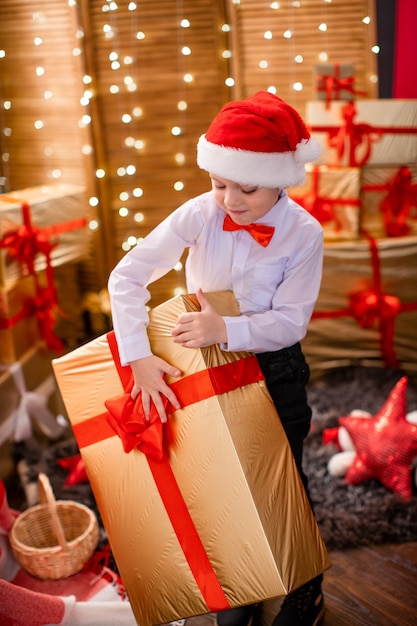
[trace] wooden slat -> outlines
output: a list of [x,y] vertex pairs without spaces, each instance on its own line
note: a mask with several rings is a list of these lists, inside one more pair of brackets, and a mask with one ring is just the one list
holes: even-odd
[[[122,245],[129,235],[143,236],[186,199],[209,189],[208,175],[196,167],[196,142],[225,101],[276,85],[279,95],[304,112],[305,102],[316,97],[314,71],[320,51],[326,50],[330,62],[353,63],[358,87],[375,97],[370,77],[375,71],[376,61],[370,50],[375,38],[375,26],[363,24],[362,19],[367,13],[375,19],[374,0],[333,0],[330,4],[319,0],[303,0],[299,9],[290,1],[280,2],[281,9],[273,11],[269,2],[242,0],[237,4],[229,0],[140,0],[135,11],[128,11],[128,3],[120,3],[117,11],[103,12],[104,0],[79,1],[77,6],[69,6],[67,0],[45,0],[34,5],[30,0],[3,0],[0,4],[0,46],[6,50],[6,57],[0,60],[1,98],[12,102],[12,109],[0,111],[0,125],[13,130],[10,137],[3,134],[0,143],[1,151],[10,153],[10,161],[2,163],[0,173],[5,177],[9,190],[46,183],[53,168],[61,170],[63,182],[85,183],[90,195],[99,196],[99,206],[91,212],[100,221],[100,230],[95,234],[91,258],[83,265],[91,288],[105,286],[110,269],[123,254]],[[171,273],[152,288],[153,305],[172,296],[181,276]],[[135,107],[142,108],[142,115],[126,125],[120,121],[123,114],[132,113]],[[88,87],[95,93],[88,107],[81,107],[80,97]],[[137,172],[132,176],[117,176],[117,168],[134,164]],[[146,142],[142,151],[125,145],[126,136]],[[109,54],[114,51],[119,54],[120,70],[111,70]],[[84,128],[79,127],[79,120],[85,112],[91,114],[92,124]],[[124,82],[126,76],[131,76],[137,86],[137,91],[129,92]],[[170,129],[176,125],[183,127],[183,135],[174,138]],[[108,39],[102,29],[106,23],[113,29],[114,38]],[[294,29],[294,38],[286,41],[281,34],[288,28]],[[295,92],[291,86],[296,79],[304,84],[303,92]],[[172,186],[177,179],[184,182],[184,191],[176,192]],[[185,99],[189,105],[185,112],[178,111],[177,102]],[[137,225],[133,216],[136,211],[143,212],[145,220]],[[97,168],[103,168],[107,174],[104,179],[97,179],[94,174]],[[123,219],[118,212],[121,205],[129,208],[129,216]],[[229,48],[233,51],[231,61],[222,58],[222,51]],[[181,17],[190,19],[190,28],[178,27]],[[143,189],[143,197],[135,198],[131,193],[136,186]],[[187,71],[194,75],[193,83],[185,83],[182,78]],[[91,156],[82,155],[82,146],[93,145]],[[188,57],[181,54],[182,45],[188,45],[193,52]],[[184,166],[175,162],[176,152],[184,153]],[[227,20],[231,25],[231,34],[224,34],[221,27]],[[44,120],[44,128],[36,131],[33,125],[36,119]],[[45,75],[37,78],[35,70],[41,64],[45,69]],[[42,46],[34,46],[33,39],[36,34],[43,38]],[[225,87],[225,78],[234,77],[235,87]],[[327,21],[328,31],[321,34],[317,25]],[[260,70],[259,61],[268,59],[269,69]],[[53,91],[54,99],[44,100],[45,89]],[[294,62],[294,54],[303,54],[304,64]],[[92,77],[91,85],[82,84],[84,73]],[[119,199],[123,190],[131,196],[125,203]],[[120,85],[118,94],[110,94],[112,84]],[[272,30],[273,40],[265,40],[265,30]],[[72,55],[75,46],[81,49],[81,56]],[[138,31],[145,32],[145,39],[135,38]],[[123,64],[126,56],[132,57],[132,64]],[[76,30],[85,34],[77,39]],[[53,154],[44,154],[49,146]]]

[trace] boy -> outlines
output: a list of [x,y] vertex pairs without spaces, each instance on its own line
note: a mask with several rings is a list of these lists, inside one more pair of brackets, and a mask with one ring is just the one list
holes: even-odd
[[[179,364],[171,364],[152,354],[146,330],[148,318],[145,306],[150,297],[147,285],[171,270],[187,248],[186,274],[187,292],[197,294],[202,311],[181,314],[173,331],[173,341],[189,348],[200,348],[218,343],[224,351],[251,351],[257,356],[269,390],[287,435],[299,471],[307,490],[307,479],[302,470],[303,441],[310,428],[311,412],[307,402],[305,387],[310,374],[299,343],[304,336],[320,288],[323,253],[323,235],[321,226],[310,214],[288,198],[285,188],[302,183],[305,178],[305,163],[317,159],[320,150],[298,113],[281,99],[269,92],[259,92],[245,100],[230,102],[222,108],[198,143],[197,164],[211,176],[212,190],[188,201],[178,208],[122,259],[111,273],[109,283],[114,327],[122,363],[131,365],[135,382],[132,392],[133,399],[140,393],[145,415],[149,416],[150,407],[153,402],[162,421],[168,420],[161,397],[165,396],[177,409],[181,407],[164,378],[165,373],[176,378],[180,375]],[[323,602],[320,576],[287,596],[272,626],[312,626],[318,624],[323,614]],[[220,317],[205,299],[204,292],[232,290],[240,308],[240,317]],[[217,613],[218,626],[248,626],[255,607],[251,605]]]

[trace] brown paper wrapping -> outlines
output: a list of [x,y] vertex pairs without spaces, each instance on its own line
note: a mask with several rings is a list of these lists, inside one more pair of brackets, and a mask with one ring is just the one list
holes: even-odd
[[[394,99],[359,99],[354,102],[357,113],[354,119],[354,125],[363,124],[370,125],[378,129],[390,127],[404,127],[417,129],[417,107],[416,100]],[[314,126],[339,127],[343,125],[342,109],[347,102],[331,102],[329,109],[324,102],[315,100],[307,102],[305,120],[308,126],[312,128],[312,136],[320,143],[322,152],[315,164],[340,165],[349,166],[347,158],[349,151],[347,147],[343,160],[339,162],[335,148],[328,147],[327,138],[327,132],[318,132],[314,130]],[[391,165],[417,162],[417,134],[400,134],[384,133],[377,141],[372,141],[372,150],[368,161],[368,165]],[[363,156],[366,146],[366,139],[356,152],[358,158]]]
[[[202,401],[175,412],[170,418],[175,437],[170,449],[170,464],[206,553],[230,605],[236,606],[286,594],[329,566],[328,556],[299,478],[284,432],[264,383],[258,382]],[[114,437],[82,448],[82,455],[109,540],[138,624],[147,626],[210,612],[196,581],[190,570],[152,477],[146,457],[137,450],[124,454],[120,438]],[[73,427],[103,412],[105,400],[123,392],[108,346],[107,337],[103,335],[69,354],[53,361],[56,377]],[[216,346],[199,350],[182,348],[172,342],[171,331],[179,314],[187,310],[197,310],[197,300],[191,296],[179,296],[152,310],[149,334],[154,353],[181,368],[183,378],[211,367],[238,360],[248,354],[223,352]],[[234,315],[239,313],[232,294],[207,294],[220,314]]]
[[[41,228],[74,220],[87,217],[89,207],[84,188],[76,185],[61,183],[51,183],[51,184],[14,191],[0,196],[0,238],[10,230],[14,230],[22,224],[22,202],[27,202],[30,206],[30,213],[32,226]],[[84,227],[59,234],[57,244],[52,251],[51,256],[52,265],[57,266],[84,257],[88,251],[88,228]],[[0,250],[1,255],[0,272],[0,285],[5,285],[10,281],[16,280],[21,275],[21,269],[16,261],[12,261],[8,259],[6,250]],[[44,255],[38,255],[35,266],[38,271],[46,268]]]
[[353,64],[345,63],[338,64],[332,63],[326,64],[318,64],[315,66],[316,88],[317,100],[326,100],[328,96],[325,83],[326,77],[333,77],[337,79],[347,79],[352,78],[351,89],[344,88],[336,83],[336,84],[330,93],[330,100],[351,100],[355,99],[354,68]]
[[[303,349],[313,373],[317,373],[324,369],[350,365],[385,366],[377,323],[368,328],[362,328],[352,315],[335,318],[314,319],[314,314],[309,326],[307,335],[303,342]],[[322,284],[314,312],[331,312],[345,309],[349,306],[348,295],[372,287],[373,275],[370,248],[367,240],[362,239],[354,242],[326,243],[325,248]],[[417,285],[415,276],[417,264],[417,237],[382,238],[377,241],[380,264],[381,284],[381,292],[396,296],[403,303],[417,303]],[[393,347],[401,366],[411,371],[417,371],[417,310],[401,311],[395,318]]]
[[[361,220],[361,228],[375,237],[386,237],[387,235],[384,223],[384,214],[380,208],[381,203],[387,195],[388,191],[387,185],[395,177],[399,170],[399,166],[376,166],[366,165],[361,168],[361,197],[362,201]],[[412,207],[406,223],[410,227],[409,235],[413,236],[417,236],[417,206]],[[412,184],[417,186],[417,163],[403,163],[409,169],[412,177]],[[417,191],[414,191],[414,196],[417,202]],[[417,136],[415,139],[417,143]]]
[[[302,185],[290,187],[288,193],[291,198],[298,202],[308,210],[315,200],[319,211],[323,208],[329,210],[333,219],[327,220],[322,223],[325,240],[356,239],[359,234],[360,212],[360,168],[347,167],[343,168],[328,167],[324,165],[316,166],[306,165],[306,182]],[[315,215],[314,204],[311,212],[320,222],[319,215]],[[315,189],[315,176],[318,176],[318,185]]]

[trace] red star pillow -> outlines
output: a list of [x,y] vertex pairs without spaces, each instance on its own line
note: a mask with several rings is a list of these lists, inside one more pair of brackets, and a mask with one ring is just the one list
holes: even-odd
[[417,456],[417,425],[406,421],[406,392],[408,379],[405,375],[397,383],[385,403],[376,415],[367,419],[349,416],[339,418],[339,423],[346,428],[352,440],[356,450],[356,456],[345,476],[346,482],[353,485],[374,478],[379,479],[387,488],[396,493],[406,501],[410,500],[412,496],[412,459]]

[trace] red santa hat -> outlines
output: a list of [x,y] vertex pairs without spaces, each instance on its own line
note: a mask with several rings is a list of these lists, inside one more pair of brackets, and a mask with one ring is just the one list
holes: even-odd
[[302,184],[305,179],[305,163],[313,161],[318,158],[320,151],[319,144],[312,138],[303,120],[297,111],[277,96],[265,91],[261,91],[244,100],[230,102],[223,107],[214,119],[205,134],[200,137],[197,147],[197,163],[200,168],[220,177],[245,185],[273,188],[282,188]]

